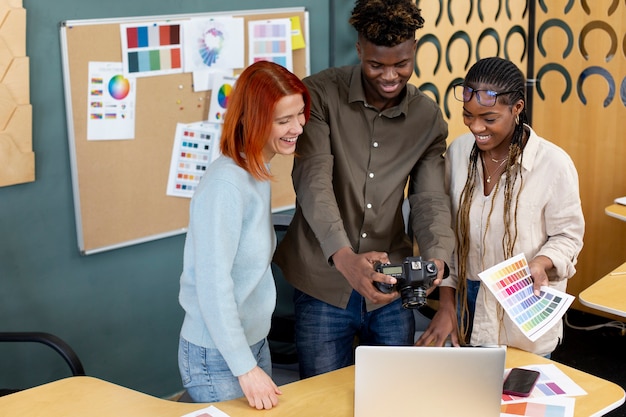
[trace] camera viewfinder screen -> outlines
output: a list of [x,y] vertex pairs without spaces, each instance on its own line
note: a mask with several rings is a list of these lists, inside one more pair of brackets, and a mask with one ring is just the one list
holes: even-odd
[[402,266],[392,266],[388,267],[383,267],[382,269],[384,274],[389,275],[403,274],[403,270]]

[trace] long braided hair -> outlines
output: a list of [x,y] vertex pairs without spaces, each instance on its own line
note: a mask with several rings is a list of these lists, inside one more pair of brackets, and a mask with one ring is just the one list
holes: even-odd
[[[477,185],[480,180],[479,172],[480,166],[478,162],[480,155],[480,150],[475,143],[471,151],[467,179],[459,199],[459,208],[456,219],[457,265],[457,271],[459,279],[457,287],[457,295],[460,305],[459,337],[462,342],[469,343],[471,323],[470,322],[467,295],[467,261],[470,248],[469,235],[469,217],[471,202]],[[523,181],[521,169],[516,168],[516,161],[523,159],[524,139],[524,125],[528,123],[525,105],[516,121],[516,125],[512,136],[504,172],[505,177],[504,190],[504,214],[503,218],[505,229],[502,241],[502,249],[505,260],[511,257],[517,237],[517,212],[519,196],[523,185]],[[513,91],[513,93],[497,95],[498,102],[511,107],[520,100],[525,101],[525,77],[516,65],[509,61],[498,57],[492,57],[479,60],[469,70],[463,84],[476,89],[478,85],[483,85],[496,92]],[[497,181],[491,197],[491,203],[486,228],[483,234],[483,247],[487,244],[484,240],[489,226],[489,220],[494,208],[494,201],[500,187],[500,181]],[[514,187],[519,177],[520,183],[519,191],[514,195]]]

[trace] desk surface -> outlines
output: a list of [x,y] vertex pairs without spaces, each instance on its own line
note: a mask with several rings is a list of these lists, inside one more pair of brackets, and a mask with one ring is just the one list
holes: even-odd
[[605,213],[610,216],[619,219],[623,221],[626,221],[626,205],[623,205],[615,203],[615,204],[610,205],[605,208]]
[[619,316],[626,317],[626,262],[603,277],[586,289],[579,293],[579,299],[582,304],[592,308]]
[[[161,399],[91,377],[71,377],[36,387],[0,398],[0,417],[81,417],[85,416],[94,417],[178,417],[206,407],[210,404],[180,403]],[[282,386],[283,393],[278,407],[267,411],[260,411],[250,408],[245,400],[239,399],[214,404],[221,410],[233,417],[288,416],[303,416],[353,417],[354,366]],[[507,349],[506,367],[546,363],[553,363],[585,390],[589,395],[576,397],[575,417],[600,416],[624,403],[624,390],[616,384],[572,368],[517,349]]]

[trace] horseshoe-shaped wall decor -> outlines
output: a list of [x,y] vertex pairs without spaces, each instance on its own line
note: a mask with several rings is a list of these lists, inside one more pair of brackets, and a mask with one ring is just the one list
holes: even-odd
[[430,82],[425,82],[427,83],[424,83],[418,87],[420,91],[425,92],[423,91],[427,91],[433,94],[438,105],[439,103],[440,105],[440,96],[439,91],[436,85]]
[[459,84],[464,82],[464,79],[459,77],[452,80],[446,89],[446,91],[444,97],[444,113],[449,120],[451,116],[448,103],[449,101],[450,92],[452,91],[455,85]]
[[572,81],[570,76],[566,69],[562,65],[555,63],[548,63],[539,69],[537,73],[535,86],[538,94],[542,100],[545,100],[545,96],[541,87],[541,79],[547,72],[554,71],[558,72],[562,75],[566,82],[566,87],[564,92],[561,98],[561,102],[565,102],[569,96],[571,92],[572,86]]
[[[608,16],[610,16],[614,13],[618,6],[619,2],[619,0],[613,0],[608,10]],[[588,15],[592,14],[587,0],[581,0],[581,5],[586,14]]]
[[[481,22],[484,22],[484,18],[482,10],[482,0],[477,0],[477,9],[479,18]],[[498,6],[495,17],[495,20],[498,20],[498,18],[501,12],[502,6],[502,0],[498,0]]]
[[571,52],[573,47],[574,37],[571,28],[562,20],[554,18],[546,21],[542,24],[537,33],[537,46],[541,54],[545,57],[547,56],[542,40],[545,32],[548,29],[555,26],[560,28],[566,33],[568,42],[566,47],[563,53],[563,58],[566,58]]
[[577,84],[577,91],[579,98],[584,105],[588,104],[585,95],[584,97],[583,88],[583,84],[588,77],[592,75],[599,75],[603,77],[607,82],[609,89],[607,96],[604,101],[603,106],[606,107],[611,103],[614,97],[615,93],[615,83],[613,78],[609,72],[605,69],[601,67],[597,66],[591,66],[582,71],[578,79]]
[[497,49],[495,56],[500,56],[501,42],[498,33],[492,28],[487,28],[480,34],[478,40],[476,44],[476,60],[480,60],[480,45],[483,40],[488,36],[492,37],[496,41]]
[[523,43],[523,50],[520,59],[522,61],[526,53],[527,45],[526,33],[523,27],[519,25],[514,25],[509,31],[506,36],[504,44],[504,54],[506,59],[509,60],[508,43],[510,38],[513,34],[517,33],[521,36]]
[[443,13],[443,0],[439,0],[439,11],[435,22],[435,26],[438,26],[441,20]]
[[[510,1],[512,0],[506,0],[505,5],[506,12],[506,16],[510,19],[513,19],[513,15],[511,13],[511,8]],[[524,5],[524,10],[522,13],[522,17],[526,16],[526,12],[528,11],[528,0],[526,0],[525,4]],[[518,0],[517,0],[515,1],[520,1]]]
[[440,42],[438,38],[434,35],[430,34],[426,34],[419,39],[416,46],[415,56],[416,56],[415,60],[414,69],[416,76],[420,77],[420,71],[418,65],[418,61],[417,57],[420,48],[423,44],[428,43],[432,43],[436,47],[437,53],[437,62],[435,66],[433,74],[436,74],[440,65],[441,59],[442,50]]
[[[452,25],[454,25],[454,17],[452,16],[451,7],[452,0],[448,0],[447,5],[447,11],[449,20]],[[474,1],[472,0],[468,0],[470,5],[470,9],[467,16],[466,21],[467,24],[471,18],[473,11]]]
[[581,53],[586,60],[589,60],[589,55],[586,49],[584,44],[586,36],[594,29],[601,29],[608,34],[611,40],[611,45],[608,53],[605,59],[608,63],[614,56],[617,50],[618,42],[616,33],[612,27],[607,23],[603,21],[596,20],[588,23],[583,27],[580,33],[579,42],[579,48]]
[[471,40],[468,34],[464,31],[456,31],[451,37],[447,45],[446,50],[446,56],[445,56],[447,68],[448,68],[449,72],[452,72],[452,65],[450,59],[450,54],[451,46],[455,41],[459,39],[464,41],[467,46],[467,50],[468,52],[466,61],[463,69],[467,70],[472,54],[472,47]]
[[[564,12],[564,14],[567,14],[572,8],[574,4],[574,0],[569,0],[565,7]],[[545,3],[545,0],[539,0],[539,5],[544,13],[548,13],[548,9]],[[583,2],[586,0],[580,0]]]

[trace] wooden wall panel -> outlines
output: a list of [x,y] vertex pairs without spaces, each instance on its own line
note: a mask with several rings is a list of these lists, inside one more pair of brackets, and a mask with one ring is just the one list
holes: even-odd
[[30,104],[29,79],[29,60],[26,54],[26,11],[22,6],[22,0],[0,0],[0,187],[35,181],[34,153],[32,151],[32,108]]
[[[568,286],[568,292],[576,295],[626,260],[626,223],[605,215],[604,209],[614,198],[626,195],[626,43],[626,1],[591,1],[580,0],[571,2],[539,1],[536,21],[538,49],[535,53],[534,71],[538,79],[534,96],[533,125],[541,135],[565,149],[574,161],[579,173],[581,196],[586,223],[585,242],[577,267],[577,273]],[[588,310],[576,300],[574,308]]]

